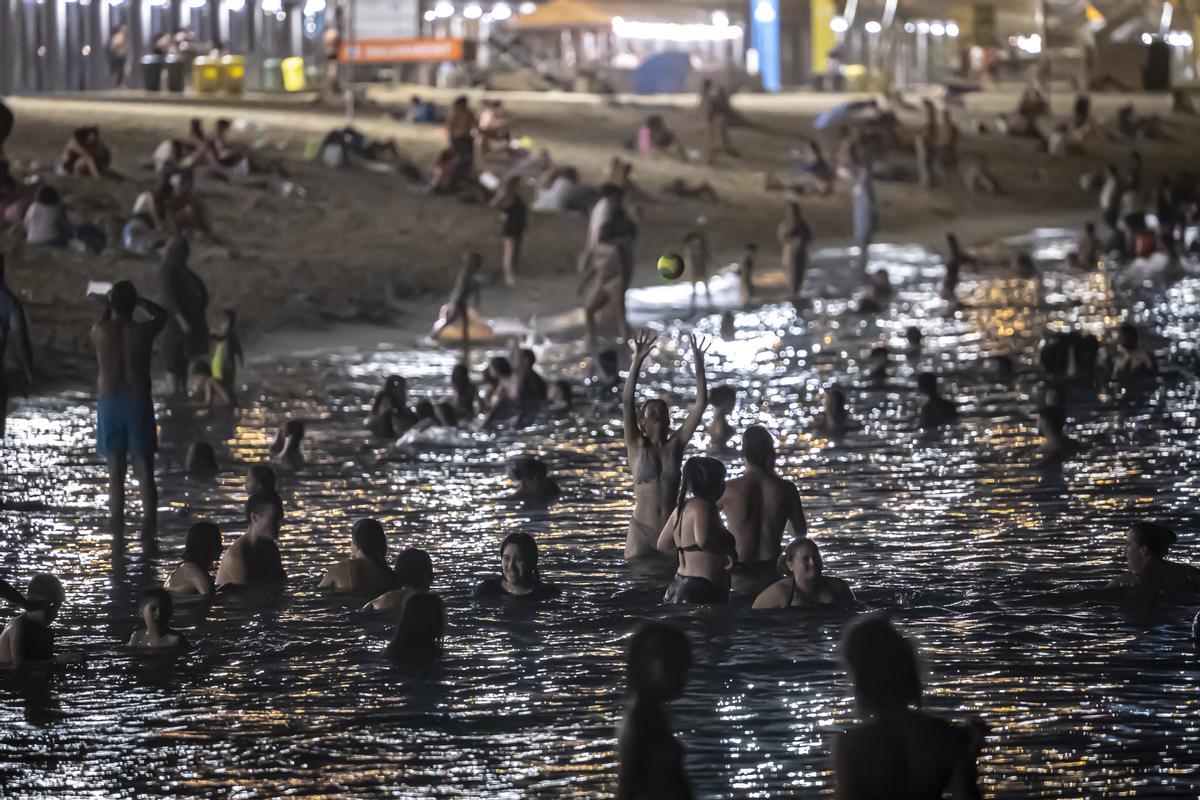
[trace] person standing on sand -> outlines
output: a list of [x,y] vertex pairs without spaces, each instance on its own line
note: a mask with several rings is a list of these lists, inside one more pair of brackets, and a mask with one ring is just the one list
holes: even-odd
[[[113,531],[124,530],[124,496],[127,465],[131,457],[141,492],[143,511],[143,535],[153,538],[157,531],[157,490],[154,474],[154,455],[157,450],[157,431],[151,388],[150,364],[154,340],[167,323],[167,312],[161,306],[137,294],[135,287],[128,281],[120,281],[113,286],[100,320],[93,326],[90,336],[96,352],[98,368],[97,450],[107,461],[109,476],[109,509]],[[149,321],[134,321],[133,312],[139,306],[149,314]]]
[[514,175],[508,179],[502,190],[492,203],[493,207],[500,209],[502,213],[502,232],[503,240],[502,265],[505,282],[511,288],[515,286],[517,265],[527,224],[528,207],[520,192],[521,177]]
[[14,337],[16,346],[16,357],[25,375],[27,387],[33,381],[33,357],[27,319],[23,305],[19,299],[8,287],[5,281],[5,258],[0,253],[0,442],[5,435],[8,392],[4,360],[9,336]]

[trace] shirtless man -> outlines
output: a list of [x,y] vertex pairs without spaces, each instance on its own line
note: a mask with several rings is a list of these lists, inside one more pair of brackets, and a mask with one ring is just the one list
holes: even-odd
[[251,496],[246,503],[247,532],[238,538],[223,554],[216,575],[215,582],[218,587],[233,586],[251,588],[277,588],[286,581],[286,574],[282,566],[279,550],[276,542],[283,519],[282,503],[277,494],[261,492]]
[[16,666],[28,661],[47,661],[53,658],[53,637],[50,627],[65,599],[65,593],[59,580],[52,574],[40,573],[33,576],[25,596],[26,611],[11,620],[0,635],[0,665]]
[[772,436],[763,426],[752,425],[743,433],[742,454],[746,469],[744,475],[727,482],[725,491],[718,504],[737,545],[738,564],[735,568],[734,589],[740,591],[743,587],[738,585],[754,583],[753,590],[762,589],[761,584],[775,575],[776,564],[781,551],[781,537],[786,527],[796,539],[807,536],[807,526],[800,496],[795,485],[775,472],[776,451]]
[[[154,456],[157,450],[156,420],[151,392],[150,364],[154,340],[167,323],[167,312],[149,299],[139,297],[132,283],[121,280],[113,286],[101,318],[92,328],[90,336],[96,352],[98,365],[97,450],[107,461],[109,476],[109,507],[112,530],[124,530],[124,498],[127,467],[130,459],[141,491],[143,514],[143,534],[148,537],[156,536],[158,496],[154,473]],[[134,321],[133,312],[139,305],[151,318],[146,321]]]
[[3,254],[0,254],[0,441],[4,438],[6,423],[8,394],[4,362],[9,336],[13,337],[16,345],[16,356],[25,376],[27,385],[32,382],[33,360],[27,320],[23,305],[19,299],[5,284],[5,262]]

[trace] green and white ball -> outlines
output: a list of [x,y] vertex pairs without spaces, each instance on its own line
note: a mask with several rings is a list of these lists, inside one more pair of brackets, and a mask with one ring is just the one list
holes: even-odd
[[658,270],[663,279],[670,281],[676,280],[682,276],[685,268],[685,264],[683,259],[680,255],[673,253],[665,253],[659,259],[657,264]]

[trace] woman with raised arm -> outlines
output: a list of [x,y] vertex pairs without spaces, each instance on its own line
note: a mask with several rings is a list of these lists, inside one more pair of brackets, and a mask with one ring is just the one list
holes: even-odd
[[657,336],[643,329],[633,340],[634,355],[623,393],[623,415],[628,464],[634,481],[635,507],[628,531],[625,552],[626,560],[657,554],[658,536],[675,507],[679,490],[683,457],[686,446],[701,423],[708,400],[704,362],[705,349],[694,335],[690,339],[696,374],[696,397],[685,422],[675,431],[671,433],[669,408],[663,400],[655,398],[645,401],[639,410],[635,409],[637,382],[643,363],[656,344]]

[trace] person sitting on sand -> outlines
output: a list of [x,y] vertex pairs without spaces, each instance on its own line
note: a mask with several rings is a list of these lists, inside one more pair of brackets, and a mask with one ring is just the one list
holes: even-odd
[[1139,522],[1134,524],[1128,532],[1125,552],[1128,569],[1123,575],[1113,580],[1107,585],[1107,589],[1138,589],[1149,595],[1164,597],[1168,599],[1193,599],[1200,595],[1200,570],[1189,565],[1166,560],[1170,547],[1176,543],[1177,537],[1173,530],[1163,525],[1151,522]]
[[1108,353],[1109,373],[1112,380],[1125,381],[1156,376],[1158,371],[1156,360],[1152,354],[1141,346],[1139,330],[1129,323],[1124,323],[1118,329],[1116,346]]
[[1039,448],[1039,452],[1044,466],[1057,465],[1079,453],[1082,448],[1078,442],[1065,434],[1066,413],[1060,405],[1047,405],[1038,410],[1038,428],[1043,440]]
[[293,472],[302,469],[306,461],[303,449],[303,442],[305,434],[305,427],[303,422],[296,420],[290,420],[280,428],[275,439],[270,447],[269,452],[273,465]]
[[713,409],[713,418],[708,427],[709,441],[708,452],[718,454],[729,452],[729,440],[733,437],[735,430],[728,417],[735,410],[737,397],[735,387],[728,385],[723,385],[712,388],[709,393],[709,402]]
[[111,167],[111,153],[106,145],[101,141],[99,128],[94,126],[76,128],[70,136],[60,159],[59,170],[61,174],[98,179],[108,175]]
[[939,798],[948,794],[956,800],[978,800],[981,796],[977,783],[977,757],[982,745],[982,732],[949,723],[921,710],[923,688],[914,650],[883,615],[875,614],[858,617],[846,626],[842,641],[842,655],[852,679],[856,704],[867,721],[840,733],[834,741],[833,766],[837,797],[849,800],[867,800],[871,798]]
[[790,293],[793,300],[798,300],[803,290],[803,285],[809,259],[808,253],[812,238],[812,230],[804,219],[799,203],[793,202],[788,204],[783,218],[777,227],[777,237],[781,250],[781,258],[788,281]]
[[860,427],[847,410],[847,396],[843,387],[836,383],[829,386],[824,392],[821,415],[816,421],[815,428],[816,432],[831,438],[839,438],[846,433]]
[[939,391],[937,376],[931,372],[922,372],[917,377],[917,390],[924,398],[920,403],[918,418],[920,427],[927,429],[936,428],[954,421],[958,418],[957,402],[941,395]]
[[657,114],[652,114],[646,117],[638,132],[636,142],[639,153],[646,155],[664,155],[681,160],[687,160],[686,150],[676,136],[666,125],[661,115]]
[[214,409],[222,409],[231,408],[236,405],[236,399],[224,385],[213,377],[209,362],[201,358],[197,358],[192,361],[189,379],[190,392],[201,408]]
[[433,581],[433,567],[430,557],[426,551],[415,548],[406,548],[397,556],[393,569],[395,587],[383,593],[370,602],[364,609],[370,608],[376,611],[399,612],[405,600],[415,594],[429,591]]
[[370,413],[366,421],[366,426],[373,436],[384,438],[396,438],[411,428],[417,421],[415,413],[408,405],[408,392],[407,381],[400,375],[390,375],[385,380],[384,386],[374,397]]
[[665,401],[656,398],[644,402],[639,412],[635,407],[637,383],[644,362],[655,346],[658,337],[643,329],[633,340],[634,355],[623,391],[623,423],[628,465],[634,484],[635,509],[628,528],[624,553],[627,560],[656,554],[661,533],[675,506],[680,488],[682,459],[687,446],[702,421],[708,398],[704,361],[705,348],[694,335],[690,341],[696,376],[696,398],[683,424],[674,432],[670,432],[670,410]]
[[139,602],[139,614],[142,624],[131,636],[127,644],[129,648],[152,650],[181,650],[187,648],[188,644],[184,635],[170,626],[173,616],[173,599],[171,593],[159,585],[143,590]]
[[230,545],[222,556],[216,573],[215,582],[218,587],[230,586],[248,588],[279,588],[287,579],[282,565],[277,541],[283,518],[282,500],[273,493],[260,492],[249,497],[246,504],[247,531]]
[[375,519],[365,518],[357,521],[351,530],[351,556],[328,569],[317,587],[321,589],[331,589],[335,592],[363,595],[371,597],[377,596],[391,589],[395,583],[395,575],[386,563],[387,539],[382,525]]
[[807,526],[802,503],[797,487],[776,472],[776,452],[774,440],[766,428],[752,424],[743,434],[741,452],[745,468],[744,475],[728,482],[718,505],[735,540],[738,560],[736,572],[774,570],[780,553],[782,536],[786,528],[795,537],[807,537]]
[[508,473],[511,480],[517,484],[516,490],[505,498],[512,501],[519,501],[533,505],[546,505],[557,499],[560,493],[557,483],[549,477],[546,464],[541,459],[530,457],[519,457],[509,464]]
[[276,475],[274,470],[269,464],[254,464],[248,468],[245,481],[246,491],[248,496],[260,493],[276,494]]
[[483,581],[473,591],[475,599],[489,599],[512,598],[524,600],[542,600],[556,598],[562,592],[557,586],[543,581],[538,568],[538,551],[533,537],[523,532],[514,532],[505,537],[500,546],[501,564],[501,576]]
[[390,642],[385,651],[385,655],[392,660],[411,665],[424,665],[436,660],[441,655],[445,624],[445,605],[440,597],[426,592],[410,595],[400,606],[396,629]]
[[677,553],[678,564],[675,578],[664,594],[663,602],[667,604],[695,605],[724,603],[728,600],[730,589],[730,572],[737,560],[737,549],[735,539],[722,522],[718,504],[725,490],[725,466],[719,461],[705,456],[691,457],[683,466],[677,506],[663,528],[658,541],[659,551]]
[[849,606],[856,602],[851,588],[844,580],[823,574],[823,562],[816,542],[808,538],[796,538],[789,544],[785,553],[779,560],[779,565],[788,576],[774,583],[762,591],[754,600],[752,608],[758,610],[796,607]]
[[215,592],[215,584],[210,572],[214,563],[220,558],[222,551],[221,533],[217,525],[209,521],[200,521],[192,524],[187,533],[182,562],[166,579],[163,584],[164,588],[170,592],[182,596],[192,596],[211,597]]
[[30,245],[45,245],[59,247],[65,246],[71,237],[73,229],[58,192],[53,186],[43,185],[36,192],[33,202],[27,207],[23,220],[26,243]]
[[53,634],[50,627],[66,599],[62,583],[51,573],[38,573],[32,577],[24,597],[25,610],[10,621],[0,634],[0,666],[19,666],[27,662],[39,662],[50,661],[54,657]]
[[617,797],[621,800],[691,800],[694,796],[685,771],[683,749],[672,732],[666,704],[682,695],[692,661],[691,647],[686,635],[679,629],[664,623],[653,622],[644,625],[631,637],[627,653],[626,669],[628,701],[617,734],[618,780]]

